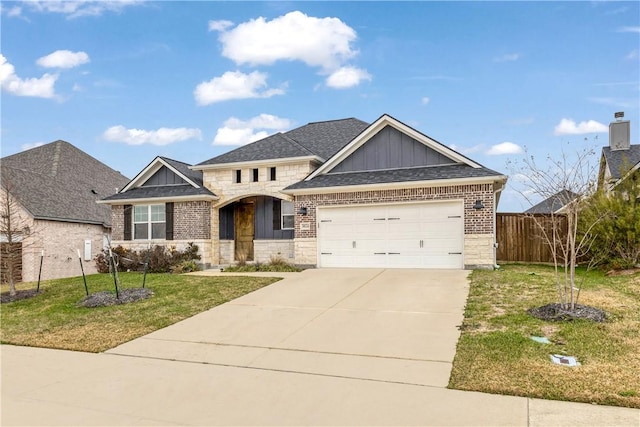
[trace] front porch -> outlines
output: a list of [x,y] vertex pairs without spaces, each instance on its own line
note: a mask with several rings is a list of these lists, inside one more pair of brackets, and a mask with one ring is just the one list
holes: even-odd
[[265,263],[270,261],[272,257],[279,257],[290,263],[294,263],[294,212],[293,203],[286,200],[274,197],[261,195],[255,195],[238,199],[225,205],[212,208],[212,214],[213,254],[212,264],[225,265],[248,262],[256,262]]

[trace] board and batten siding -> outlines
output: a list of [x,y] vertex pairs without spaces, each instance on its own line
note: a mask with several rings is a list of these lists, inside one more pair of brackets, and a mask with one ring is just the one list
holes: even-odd
[[455,163],[451,159],[426,146],[418,141],[390,126],[387,126],[331,170],[331,173],[340,172],[350,172],[426,166],[450,164]]
[[[253,201],[255,207],[254,224],[255,229],[254,236],[254,240],[269,240],[294,239],[294,230],[274,230],[274,199],[267,196],[256,196],[249,199]],[[233,203],[219,209],[219,227],[220,239],[227,240],[233,240],[235,235],[234,224],[234,211],[237,203]]]
[[162,166],[157,172],[142,185],[142,187],[183,184],[187,185],[187,182],[183,179],[170,170],[166,166]]

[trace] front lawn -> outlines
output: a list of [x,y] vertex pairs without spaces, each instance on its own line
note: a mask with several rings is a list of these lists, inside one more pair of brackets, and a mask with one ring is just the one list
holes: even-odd
[[[579,272],[579,280],[584,280],[579,303],[599,308],[607,312],[610,318],[603,323],[581,320],[559,322],[543,321],[530,316],[525,310],[557,301],[557,296],[552,267],[528,265],[507,265],[496,271],[474,271],[471,276],[471,285],[449,386],[450,388],[548,399],[565,400],[640,408],[640,274],[609,277],[600,272]],[[552,364],[550,354],[576,356],[581,366],[571,367]],[[552,344],[542,344],[531,340],[530,336],[548,337]]]
[[[0,343],[94,352],[101,352],[236,298],[279,280],[275,278],[253,277],[210,277],[186,275],[147,274],[146,287],[152,290],[154,294],[151,298],[126,304],[93,308],[78,307],[77,303],[86,296],[82,277],[46,281],[41,284],[41,294],[29,299],[2,304],[1,313]],[[90,294],[114,289],[111,276],[107,274],[87,275],[87,280]],[[139,273],[120,273],[123,288],[141,287],[143,276]],[[35,283],[17,285],[19,289],[34,288]],[[3,292],[8,290],[8,286],[1,286]]]

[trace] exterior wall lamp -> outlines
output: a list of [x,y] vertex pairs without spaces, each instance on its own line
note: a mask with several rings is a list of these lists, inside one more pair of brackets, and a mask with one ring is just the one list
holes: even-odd
[[475,201],[475,205],[474,203],[473,208],[477,210],[482,209],[485,207],[480,199],[478,199]]
[[308,212],[307,207],[300,207],[297,213],[300,215],[305,216],[309,213]]

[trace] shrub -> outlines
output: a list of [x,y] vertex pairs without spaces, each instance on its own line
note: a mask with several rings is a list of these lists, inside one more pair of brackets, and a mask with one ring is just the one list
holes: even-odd
[[[197,268],[196,260],[202,259],[198,253],[198,246],[190,242],[184,251],[175,250],[175,247],[167,248],[163,246],[156,245],[148,249],[137,251],[131,250],[124,248],[120,245],[112,249],[112,253],[116,256],[118,271],[143,271],[145,263],[149,262],[147,271],[153,273],[164,273],[171,272],[175,269],[177,272],[179,264],[185,264],[184,268],[192,268],[188,271],[195,271]],[[106,273],[110,271],[109,264],[109,253],[107,248],[101,253],[94,258],[98,272],[102,273]]]
[[588,256],[592,263],[608,268],[619,269],[632,268],[640,264],[640,173],[636,173],[625,180],[613,189],[610,194],[598,193],[589,201],[588,208],[583,211],[579,229],[584,233],[590,225],[591,227],[590,233],[595,237],[589,248]]

